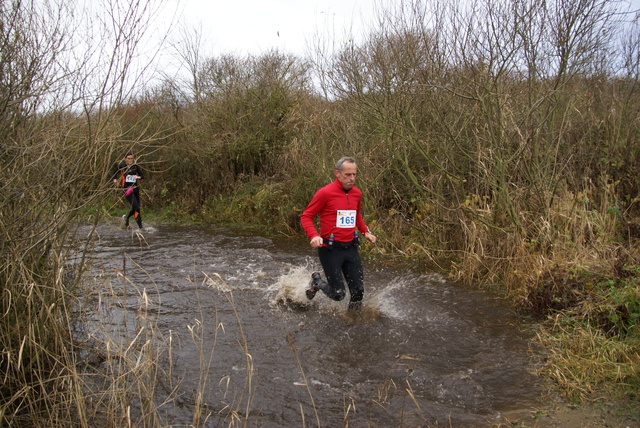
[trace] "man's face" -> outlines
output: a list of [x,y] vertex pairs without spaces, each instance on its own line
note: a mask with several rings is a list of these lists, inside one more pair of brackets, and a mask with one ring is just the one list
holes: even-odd
[[133,155],[129,155],[125,157],[125,161],[127,165],[129,165],[133,164],[134,160],[134,156]]
[[345,190],[350,190],[355,184],[356,180],[357,168],[355,163],[347,162],[343,162],[341,170],[334,170],[334,173],[337,179],[341,182],[342,186]]

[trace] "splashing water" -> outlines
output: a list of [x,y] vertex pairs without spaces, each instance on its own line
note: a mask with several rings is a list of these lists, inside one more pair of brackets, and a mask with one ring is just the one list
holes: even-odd
[[[98,290],[112,289],[108,295],[101,291],[100,305],[108,298],[120,299],[100,321],[102,310],[96,310],[94,324],[115,334],[136,336],[141,304],[146,305],[145,316],[153,318],[158,334],[172,338],[170,381],[180,399],[163,406],[172,424],[191,424],[197,396],[205,397],[209,407],[221,413],[231,396],[247,396],[221,387],[241,388],[250,369],[252,390],[248,404],[250,425],[267,427],[298,426],[318,419],[323,426],[342,426],[347,421],[354,426],[414,426],[421,425],[482,426],[503,421],[504,415],[525,414],[538,403],[541,389],[529,371],[527,324],[490,296],[449,284],[437,274],[417,274],[408,269],[369,265],[364,258],[365,296],[361,311],[348,311],[347,300],[335,303],[319,292],[311,302],[305,295],[312,271],[317,270],[317,256],[304,240],[279,240],[236,234],[227,230],[159,225],[146,227],[143,244],[114,225],[100,225],[96,234],[91,278],[99,284]],[[203,349],[214,355],[205,373],[201,370]],[[239,346],[239,337],[246,337],[246,349]],[[203,375],[209,379],[202,391]]]

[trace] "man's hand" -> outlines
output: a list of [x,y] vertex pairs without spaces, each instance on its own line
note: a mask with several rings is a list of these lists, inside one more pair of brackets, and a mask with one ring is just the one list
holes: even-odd
[[310,242],[311,247],[316,248],[318,248],[322,246],[323,244],[323,240],[321,236],[315,236]]
[[367,240],[372,243],[375,243],[377,239],[376,236],[369,232],[368,232],[364,235]]

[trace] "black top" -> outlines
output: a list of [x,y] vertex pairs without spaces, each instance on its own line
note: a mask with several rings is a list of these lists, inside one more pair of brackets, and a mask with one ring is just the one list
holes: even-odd
[[121,161],[118,165],[112,177],[112,180],[119,179],[120,181],[120,186],[124,188],[136,185],[136,180],[134,176],[139,176],[140,178],[144,178],[143,172],[140,166],[136,164],[127,165],[125,161]]

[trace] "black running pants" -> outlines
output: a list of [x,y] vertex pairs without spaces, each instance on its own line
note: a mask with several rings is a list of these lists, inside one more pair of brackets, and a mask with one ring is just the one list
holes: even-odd
[[346,294],[344,280],[346,280],[350,293],[350,302],[357,302],[362,300],[364,295],[363,280],[363,270],[357,247],[352,246],[345,249],[334,249],[330,250],[325,247],[318,248],[318,255],[326,277],[328,282],[328,286],[321,289],[331,299],[337,301],[343,300]]

